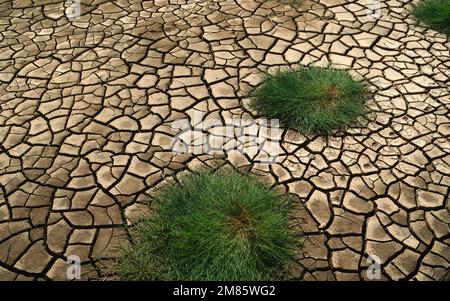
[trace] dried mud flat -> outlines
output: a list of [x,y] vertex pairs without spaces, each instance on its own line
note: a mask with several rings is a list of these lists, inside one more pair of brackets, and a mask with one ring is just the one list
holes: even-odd
[[[450,268],[449,188],[450,184],[450,47],[445,36],[417,25],[409,15],[411,1],[382,1],[381,17],[374,20],[367,15],[367,1],[320,0],[299,4],[248,0],[202,1],[83,0],[81,17],[70,22],[64,14],[64,1],[39,0],[9,1],[1,0],[0,5],[0,280],[66,279],[67,257],[77,254],[82,260],[82,279],[111,279],[120,244],[127,242],[129,236],[124,225],[141,213],[148,192],[170,182],[184,172],[207,166],[218,168],[229,165],[260,175],[275,189],[297,195],[306,246],[299,255],[300,269],[296,276],[306,280],[365,280],[369,256],[379,256],[383,279],[439,280]],[[283,66],[329,65],[350,70],[355,76],[365,78],[372,86],[375,98],[368,105],[372,111],[361,125],[329,137],[305,136],[286,128],[280,136],[282,149],[277,165],[262,164],[257,156],[233,152],[222,155],[178,154],[171,151],[172,121],[192,117],[195,112],[203,112],[205,118],[252,118],[244,95],[265,74]]]

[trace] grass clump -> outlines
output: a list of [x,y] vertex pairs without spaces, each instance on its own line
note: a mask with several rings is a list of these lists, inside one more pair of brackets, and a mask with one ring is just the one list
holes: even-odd
[[185,176],[180,184],[168,187],[155,199],[156,203],[151,210],[151,214],[138,222],[134,232],[137,241],[125,248],[118,262],[117,271],[119,277],[125,280],[268,280],[284,279],[287,270],[294,262],[294,252],[299,247],[297,234],[289,222],[290,199],[280,196],[252,177],[240,175],[235,172],[210,173],[205,172]]
[[413,14],[418,21],[424,24],[432,29],[450,36],[450,0],[424,0],[414,7]]
[[302,132],[311,133],[317,132],[327,133],[345,126],[353,122],[366,111],[364,104],[369,94],[366,82],[354,80],[346,71],[329,68],[312,67],[281,71],[273,75],[268,75],[263,81],[251,94],[252,100],[251,107],[264,117],[272,119],[279,119],[282,125],[295,128]]

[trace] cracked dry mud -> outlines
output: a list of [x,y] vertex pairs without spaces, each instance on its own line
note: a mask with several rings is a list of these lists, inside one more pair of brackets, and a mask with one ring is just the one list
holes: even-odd
[[[278,1],[246,0],[117,0],[82,0],[82,17],[71,22],[65,17],[63,0],[0,0],[0,280],[66,279],[67,257],[77,254],[82,260],[82,279],[110,279],[120,245],[129,241],[124,225],[143,211],[146,194],[186,172],[203,166],[220,167],[228,164],[261,176],[275,189],[296,194],[305,237],[305,247],[299,254],[300,270],[295,274],[305,280],[366,279],[367,257],[376,255],[381,259],[382,279],[438,280],[448,271],[450,264],[449,192],[450,180],[450,98],[449,85],[450,65],[449,44],[445,36],[420,26],[409,16],[412,1],[382,1],[382,16],[376,21],[367,15],[366,0],[316,0],[296,6]],[[222,156],[171,153],[170,142],[175,133],[170,126],[172,121],[191,117],[196,110],[217,118],[251,117],[245,92],[260,81],[263,74],[281,67],[313,64],[324,66],[328,64],[349,70],[355,77],[364,78],[371,84],[375,96],[368,106],[372,111],[360,125],[328,137],[302,135],[292,130],[282,130],[280,162],[270,166],[259,162],[258,157],[231,152]]]

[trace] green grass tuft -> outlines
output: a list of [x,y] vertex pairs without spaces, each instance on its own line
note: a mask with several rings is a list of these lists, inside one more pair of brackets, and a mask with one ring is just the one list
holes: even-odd
[[294,263],[295,250],[299,248],[298,235],[289,222],[290,198],[280,196],[252,177],[240,175],[235,172],[224,172],[214,174],[207,172],[185,176],[179,185],[173,185],[163,191],[151,208],[151,214],[138,222],[134,234],[137,239],[135,243],[125,248],[116,268],[117,273],[121,279],[128,280],[272,280],[285,278],[286,272]]
[[251,94],[252,100],[251,105],[261,116],[272,119],[279,119],[282,125],[295,128],[302,132],[311,133],[317,132],[327,133],[345,126],[353,122],[366,111],[364,104],[369,95],[366,82],[354,80],[346,71],[337,69],[312,67],[293,70],[281,71],[276,74],[267,76],[263,81]]
[[450,0],[426,0],[421,2],[414,8],[413,13],[417,20],[422,23],[426,25],[432,29],[450,36]]

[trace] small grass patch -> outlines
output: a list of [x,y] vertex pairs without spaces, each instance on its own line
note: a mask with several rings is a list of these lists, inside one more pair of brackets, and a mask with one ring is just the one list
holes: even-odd
[[354,80],[346,71],[337,69],[312,67],[293,70],[281,71],[276,74],[267,76],[263,81],[250,95],[253,99],[251,105],[261,116],[272,119],[279,119],[281,124],[308,133],[318,132],[327,133],[345,126],[353,122],[366,111],[364,104],[369,95],[367,84],[362,81]]
[[414,7],[413,14],[418,21],[424,24],[432,29],[450,36],[450,0],[424,0]]
[[126,280],[268,280],[285,279],[288,269],[294,265],[295,252],[300,246],[298,242],[298,231],[294,230],[289,220],[290,198],[281,196],[270,190],[262,183],[250,176],[244,176],[234,172],[225,172],[217,173],[203,172],[184,176],[180,184],[167,187],[155,200],[155,206],[151,206],[151,214],[138,222],[133,232],[135,242],[123,250],[123,254],[119,259],[116,271],[120,278]]

